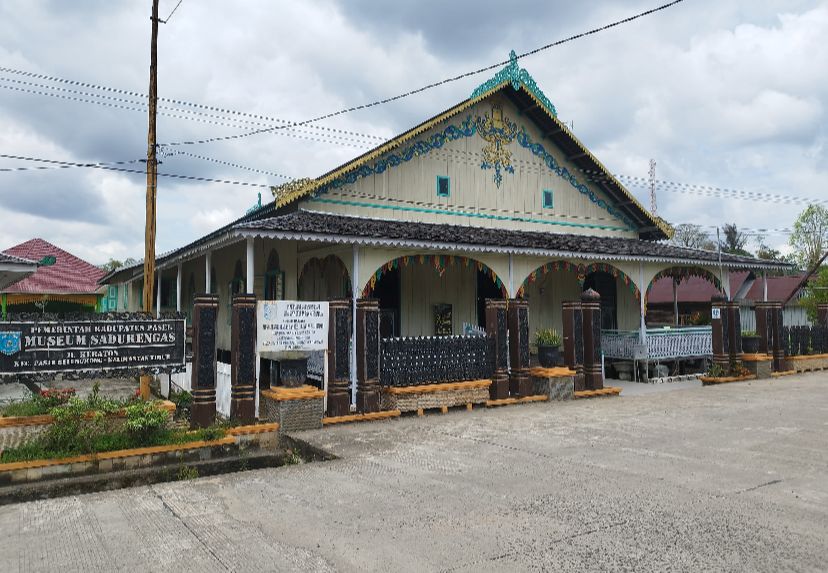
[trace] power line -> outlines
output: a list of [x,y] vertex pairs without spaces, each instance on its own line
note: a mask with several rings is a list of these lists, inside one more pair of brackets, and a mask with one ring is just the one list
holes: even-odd
[[290,180],[295,179],[289,176],[270,171],[262,170],[241,165],[234,163],[221,160],[200,155],[181,150],[171,153],[172,156],[178,155],[182,155],[231,167],[249,171],[256,173],[270,175]]
[[[26,82],[9,78],[0,78],[0,80],[64,91],[85,95],[89,97],[98,97],[120,101],[136,105],[146,105],[147,95],[139,92],[94,84],[0,66],[0,72],[2,72],[59,83],[139,98],[140,102],[104,96],[100,94],[96,94]],[[288,125],[292,123],[288,120],[208,105],[164,97],[159,97],[158,100],[175,105],[194,108],[221,113],[227,115],[246,117],[273,123]],[[380,141],[387,141],[384,137],[320,125],[313,125],[309,128]],[[183,113],[193,113],[186,110],[179,110]]]
[[[0,158],[19,160],[23,161],[40,162],[48,164],[65,166],[70,167],[82,167],[98,169],[117,172],[131,173],[145,175],[145,170],[138,170],[111,166],[107,164],[95,163],[83,163],[48,159],[13,155],[7,154],[0,154]],[[243,182],[231,180],[225,180],[203,177],[160,172],[156,175],[171,178],[201,182],[226,184],[231,185],[264,188],[270,189],[273,185],[248,182]],[[138,161],[147,161],[145,160],[135,160]]]
[[[355,148],[368,149],[375,147],[373,144],[348,137],[329,134],[310,134],[318,137],[303,136],[299,134],[309,132],[291,127],[284,131],[275,132],[279,135],[325,143],[342,144]],[[147,112],[146,107],[132,107],[116,103],[94,100],[73,96],[46,92],[13,86],[0,83],[0,88],[34,94],[47,96],[84,103],[91,103],[108,107],[132,111]],[[217,121],[198,117],[184,116],[159,110],[158,115],[179,119],[220,126],[238,128],[243,126],[231,122],[243,120]],[[104,97],[115,100],[129,102],[129,100],[123,100],[109,96],[101,96],[94,94],[87,94],[93,97]],[[210,117],[209,114],[203,114],[199,112],[188,112],[184,112]],[[158,106],[163,109],[176,109],[165,106]],[[133,101],[134,105],[144,105]],[[73,90],[67,90],[63,91],[76,92]],[[5,78],[0,78],[1,83]]]
[[[143,159],[134,159],[121,161],[105,162],[83,163],[50,165],[26,167],[0,168],[0,172],[36,171],[82,167],[92,168],[97,167],[124,165],[137,163],[146,161]],[[0,154],[0,158],[23,160],[33,160],[33,158],[12,155]],[[45,162],[51,162],[51,160],[41,160]]]
[[[482,68],[464,73],[411,90],[407,92],[372,102],[346,108],[309,119],[292,123],[291,126],[300,126],[321,121],[349,113],[379,106],[406,98],[440,86],[496,69],[511,63],[511,59],[486,66]],[[545,45],[517,55],[514,59],[518,60],[561,45],[570,42],[608,30],[669,8],[682,2],[685,0],[674,0],[665,4],[613,22]],[[239,134],[209,138],[200,140],[173,142],[165,145],[186,145],[201,144],[238,139],[283,128],[275,127],[273,128],[261,129]]]
[[179,0],[179,1],[173,9],[172,11],[167,18],[162,20],[160,18],[159,21],[160,22],[164,24],[168,23],[179,7],[183,1],[184,0]]

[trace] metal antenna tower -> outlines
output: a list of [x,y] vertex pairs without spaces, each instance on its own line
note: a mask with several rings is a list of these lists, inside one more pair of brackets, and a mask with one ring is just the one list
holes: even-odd
[[656,162],[654,159],[650,159],[649,177],[650,191],[650,210],[653,216],[657,216],[656,186],[655,172],[656,166]]

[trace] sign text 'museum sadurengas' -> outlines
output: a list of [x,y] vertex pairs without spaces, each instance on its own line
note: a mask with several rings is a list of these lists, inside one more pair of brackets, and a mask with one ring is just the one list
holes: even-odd
[[56,322],[12,322],[0,323],[0,375],[27,374],[74,371],[172,367],[184,365],[185,328],[183,319],[161,319],[157,320],[123,320]]

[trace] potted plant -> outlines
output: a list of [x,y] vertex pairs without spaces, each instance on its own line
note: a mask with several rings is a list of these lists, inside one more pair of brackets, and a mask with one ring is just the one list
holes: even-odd
[[742,341],[742,352],[748,354],[757,354],[759,351],[759,344],[760,338],[755,331],[742,331],[741,335]]
[[549,328],[536,331],[535,336],[535,340],[538,350],[538,359],[541,366],[547,368],[553,367],[559,364],[560,356],[560,347],[562,339],[555,329]]

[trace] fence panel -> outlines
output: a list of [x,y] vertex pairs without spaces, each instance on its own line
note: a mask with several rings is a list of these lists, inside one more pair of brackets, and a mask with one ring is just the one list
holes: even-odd
[[487,336],[447,336],[445,337],[405,337],[383,338],[381,342],[380,383],[385,386],[405,386],[491,378],[494,370],[494,339]]
[[782,345],[787,356],[794,356],[814,354],[823,354],[828,353],[828,328],[821,326],[784,326],[782,330]]

